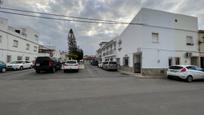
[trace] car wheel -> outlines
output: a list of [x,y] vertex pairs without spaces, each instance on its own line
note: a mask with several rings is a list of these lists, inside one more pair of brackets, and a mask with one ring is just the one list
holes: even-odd
[[65,73],[68,71],[64,70],[64,74]]
[[36,73],[40,73],[40,70],[36,70]]
[[23,66],[22,66],[18,69],[23,70]]
[[55,73],[56,71],[55,67],[52,68],[52,73]]
[[167,79],[171,79],[172,78],[168,75],[167,74]]
[[193,81],[193,77],[191,76],[192,75],[188,76],[186,80],[188,81],[186,82],[192,82]]
[[6,72],[6,68],[3,68],[2,71],[4,74]]

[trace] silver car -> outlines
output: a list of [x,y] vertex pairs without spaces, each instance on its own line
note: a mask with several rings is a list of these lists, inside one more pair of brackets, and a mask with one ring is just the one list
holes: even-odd
[[170,66],[167,72],[167,77],[169,78],[173,77],[177,77],[187,81],[190,82],[191,82],[196,79],[203,79],[204,77],[204,69],[201,68],[197,66],[191,65],[177,65],[175,66]]
[[103,62],[102,67],[104,70],[113,70],[117,71],[117,62],[109,61],[111,62]]

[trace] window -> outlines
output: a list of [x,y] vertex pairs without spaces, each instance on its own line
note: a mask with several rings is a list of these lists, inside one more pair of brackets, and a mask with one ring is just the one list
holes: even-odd
[[17,40],[13,40],[13,47],[16,47],[17,49],[18,45],[18,41]]
[[193,37],[191,36],[187,36],[186,39],[186,45],[193,46],[194,44]]
[[168,62],[169,60],[169,66],[172,66],[172,58],[169,58]]
[[7,55],[7,63],[11,62],[11,55]]
[[16,33],[20,34],[20,30],[15,30]]
[[26,44],[26,50],[29,50],[30,48],[30,44]]
[[34,52],[37,52],[37,46],[34,46]]
[[125,57],[123,58],[124,66],[129,66],[129,57]]
[[152,43],[159,43],[159,33],[152,33]]
[[17,59],[18,61],[22,60],[22,56],[18,56]]
[[30,57],[25,57],[25,60],[28,61],[30,60]]

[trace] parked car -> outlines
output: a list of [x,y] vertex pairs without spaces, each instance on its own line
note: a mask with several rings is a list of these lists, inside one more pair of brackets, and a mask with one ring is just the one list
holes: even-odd
[[98,61],[94,60],[92,60],[91,63],[92,66],[98,66]]
[[98,64],[98,67],[101,68],[103,67],[103,63],[102,62]]
[[117,62],[111,61],[109,62],[103,62],[102,67],[104,70],[113,70],[117,71]]
[[79,65],[77,61],[78,60],[68,60],[70,61],[66,61],[63,65],[62,68],[64,71],[65,72],[70,71],[68,70],[73,70],[77,72],[79,71]]
[[177,77],[181,79],[188,81],[186,82],[191,82],[196,79],[203,79],[204,77],[204,69],[201,68],[193,65],[177,65],[175,66],[170,66],[168,70],[167,71],[167,76],[168,78]]
[[6,72],[6,64],[2,61],[0,61],[0,72],[4,72],[2,73]]
[[42,71],[47,71],[47,72],[49,71],[53,73],[57,72],[56,71],[61,69],[61,62],[57,60],[58,59],[51,57],[45,56],[43,57],[37,57],[34,65],[34,69],[36,70],[36,73],[40,73]]
[[26,61],[14,61],[12,62],[7,64],[7,69],[20,70],[31,68],[33,67],[33,66],[32,62]]

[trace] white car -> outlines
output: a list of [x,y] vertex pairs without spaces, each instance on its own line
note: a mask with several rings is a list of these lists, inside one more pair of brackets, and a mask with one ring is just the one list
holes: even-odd
[[99,63],[98,66],[100,68],[104,67],[103,66],[103,63]]
[[187,81],[190,82],[191,82],[196,79],[203,79],[204,77],[204,69],[198,67],[193,65],[177,65],[175,66],[170,66],[168,70],[167,71],[167,77],[169,78],[173,77],[177,77]]
[[78,60],[68,60],[70,61],[66,61],[63,65],[62,68],[64,71],[65,72],[69,70],[74,70],[78,72],[79,70],[79,65],[77,61]]
[[31,68],[33,67],[33,63],[28,61],[14,61],[12,62],[7,64],[7,69],[21,70]]

